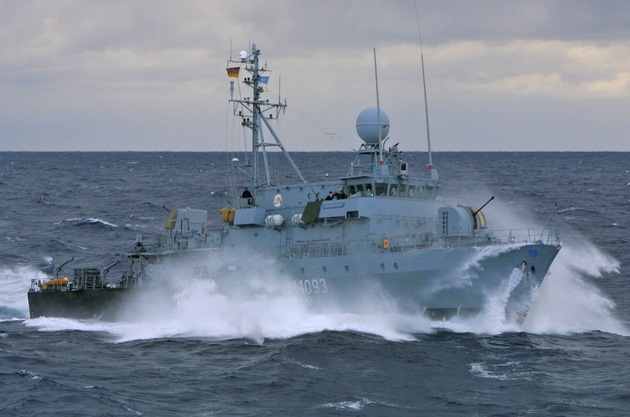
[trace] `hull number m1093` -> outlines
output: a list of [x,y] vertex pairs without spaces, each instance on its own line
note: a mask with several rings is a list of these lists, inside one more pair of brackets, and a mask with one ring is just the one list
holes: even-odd
[[294,280],[295,287],[297,292],[304,295],[321,294],[327,294],[328,292],[327,284],[325,279],[314,279],[308,280]]

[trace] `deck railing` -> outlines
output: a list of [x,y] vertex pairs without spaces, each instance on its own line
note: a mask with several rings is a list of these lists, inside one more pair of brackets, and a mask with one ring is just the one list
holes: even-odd
[[485,231],[471,236],[466,236],[446,238],[441,238],[434,235],[423,235],[357,240],[353,240],[345,242],[319,242],[295,243],[289,246],[285,254],[281,254],[281,257],[298,258],[311,258],[337,256],[349,254],[372,254],[388,252],[398,252],[427,249],[437,249],[451,247],[501,245],[542,243],[557,246],[560,242],[557,234],[552,229],[510,229],[504,230]]

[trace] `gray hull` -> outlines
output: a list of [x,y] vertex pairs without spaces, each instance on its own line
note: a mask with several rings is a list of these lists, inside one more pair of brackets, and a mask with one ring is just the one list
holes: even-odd
[[64,291],[51,291],[29,292],[28,297],[30,315],[32,319],[40,317],[64,317],[78,319],[92,319],[115,320],[121,319],[123,308],[138,291],[131,288],[126,289],[109,289]]
[[[262,291],[257,278],[262,277],[283,276],[281,280],[275,280],[276,285],[287,285],[297,294],[304,297],[312,307],[324,310],[333,307],[362,312],[372,311],[384,303],[404,312],[418,312],[434,317],[441,317],[464,312],[471,313],[482,311],[492,300],[503,301],[506,312],[526,313],[533,292],[541,283],[559,250],[560,246],[537,243],[524,245],[504,245],[426,250],[414,250],[403,252],[381,252],[378,256],[363,254],[329,257],[290,259],[281,259],[270,262],[263,268],[264,262],[255,262],[255,269],[248,265],[229,265],[216,279],[220,291],[236,296],[254,296]],[[274,291],[275,286],[262,289]]]

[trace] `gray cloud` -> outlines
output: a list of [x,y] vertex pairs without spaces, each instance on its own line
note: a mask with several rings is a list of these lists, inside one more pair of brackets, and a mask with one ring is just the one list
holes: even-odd
[[[280,128],[286,147],[297,150],[346,150],[359,145],[353,125],[359,110],[374,103],[372,48],[377,46],[381,103],[392,119],[392,134],[406,149],[423,150],[424,131],[419,42],[413,1],[183,1],[0,1],[0,150],[224,150],[239,133],[229,119],[228,86],[225,70],[231,42],[233,55],[255,41],[274,72],[270,87],[271,97],[278,96],[278,76],[282,74],[282,93],[288,98],[289,108]],[[630,5],[624,1],[417,1],[423,41],[434,149],[438,150],[630,150],[628,111],[630,105]]]

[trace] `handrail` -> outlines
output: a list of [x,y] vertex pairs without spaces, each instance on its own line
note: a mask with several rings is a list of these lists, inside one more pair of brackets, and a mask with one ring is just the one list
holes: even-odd
[[289,244],[285,254],[280,257],[301,258],[312,258],[338,256],[349,254],[381,253],[386,252],[401,252],[413,250],[439,249],[449,247],[473,246],[526,244],[541,243],[552,245],[560,245],[560,240],[553,230],[544,228],[538,229],[512,229],[488,231],[468,237],[440,238],[434,235],[418,235],[367,239],[369,240],[353,240],[346,242],[305,242]]

